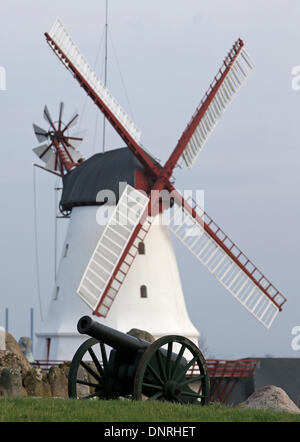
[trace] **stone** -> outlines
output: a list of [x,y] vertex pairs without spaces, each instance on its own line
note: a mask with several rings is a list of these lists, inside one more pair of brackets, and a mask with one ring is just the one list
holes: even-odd
[[[19,363],[22,367],[22,373],[24,374],[32,368],[31,365],[24,355],[19,345],[15,339],[10,333],[6,332],[6,351],[8,351],[12,353],[18,357]],[[0,366],[1,368],[1,364],[0,362]]]
[[65,398],[68,397],[68,378],[65,371],[63,367],[57,366],[53,366],[49,369],[48,376],[47,374],[49,385],[50,383],[51,393],[52,397],[61,397]]
[[2,327],[0,327],[0,350],[6,350],[6,345],[5,341],[6,333],[4,328]]
[[51,387],[48,381],[47,374],[40,368],[33,368],[29,371],[28,371],[23,380],[23,385],[27,392],[28,396],[45,397],[51,397]]
[[0,369],[4,368],[13,369],[20,369],[22,376],[23,376],[32,368],[31,366],[23,354],[20,358],[19,354],[16,354],[11,351],[7,350],[1,351],[0,349]]
[[266,386],[259,390],[255,392],[245,401],[238,405],[239,408],[266,409],[276,411],[294,413],[300,413],[300,410],[295,404],[289,397],[284,390],[276,386],[270,385],[271,386]]
[[22,376],[20,368],[2,368],[0,371],[0,396],[19,397],[26,397],[27,393],[22,383]]
[[[77,385],[77,394],[78,398],[81,398],[89,395],[90,393],[91,395],[90,387],[86,385],[78,384]],[[90,376],[89,374],[83,367],[79,366],[77,374],[77,378],[83,381],[87,382],[91,382]]]
[[146,341],[152,343],[156,340],[155,339],[149,332],[142,330],[134,328],[127,332],[128,336],[129,335]]
[[23,354],[30,363],[33,363],[34,361],[33,355],[31,350],[32,348],[32,342],[30,338],[28,337],[20,337],[19,341],[19,345]]

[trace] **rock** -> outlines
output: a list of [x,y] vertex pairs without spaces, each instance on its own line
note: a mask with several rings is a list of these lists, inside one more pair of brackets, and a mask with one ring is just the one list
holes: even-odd
[[6,333],[4,328],[2,327],[0,327],[0,350],[6,350],[6,345],[5,341]]
[[[22,368],[22,373],[24,374],[32,368],[31,365],[24,355],[19,345],[15,339],[10,333],[6,332],[6,351],[8,351],[12,353],[17,356],[20,364]],[[0,368],[1,366],[1,361],[0,363]]]
[[255,392],[245,401],[238,405],[238,407],[242,408],[263,409],[267,409],[276,411],[280,411],[294,413],[300,413],[300,410],[289,397],[284,390],[278,387],[270,385],[272,386],[267,386]]
[[57,366],[52,366],[49,371],[47,375],[51,390],[51,393],[53,397],[64,397],[64,398],[68,397],[68,379],[66,373],[66,372],[63,367]]
[[[91,391],[89,386],[80,384],[77,384],[77,394],[78,398],[81,398],[91,394]],[[91,382],[90,376],[88,372],[81,366],[79,366],[77,374],[77,379],[79,379],[86,382]],[[87,363],[88,365],[91,363]],[[95,380],[92,381],[95,382]]]
[[67,361],[65,362],[64,362],[60,364],[59,365],[60,370],[64,373],[67,378],[68,378],[69,371],[71,363],[71,361]]
[[23,397],[27,396],[27,393],[22,384],[22,376],[20,368],[2,368],[0,371],[0,396]]
[[13,369],[20,369],[22,376],[24,376],[31,368],[31,366],[23,354],[22,354],[21,358],[19,355],[7,350],[1,351],[0,349],[0,369],[4,368]]
[[23,384],[27,392],[28,396],[47,397],[51,397],[51,389],[50,385],[48,381],[47,374],[39,368],[33,368],[29,371],[28,371],[23,380]]
[[34,361],[34,360],[31,349],[32,349],[32,342],[30,338],[28,337],[21,337],[19,340],[19,345],[23,354],[30,363],[33,363]]
[[155,339],[149,332],[142,330],[134,328],[127,332],[128,335],[141,339],[142,339],[151,343],[152,343],[156,340]]

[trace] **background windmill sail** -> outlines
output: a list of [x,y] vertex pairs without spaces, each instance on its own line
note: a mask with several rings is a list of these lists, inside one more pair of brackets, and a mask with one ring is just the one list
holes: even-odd
[[48,131],[34,124],[33,125],[34,132],[39,142],[43,142],[48,141],[48,144],[43,144],[33,149],[34,153],[46,164],[46,168],[50,171],[59,171],[61,175],[70,170],[75,166],[79,165],[82,160],[82,154],[76,149],[83,140],[83,131],[72,136],[69,136],[68,129],[77,123],[78,113],[75,114],[67,125],[63,124],[62,120],[64,105],[61,101],[59,111],[59,118],[57,122],[53,121],[47,106],[45,106],[43,113],[44,118],[49,125]]

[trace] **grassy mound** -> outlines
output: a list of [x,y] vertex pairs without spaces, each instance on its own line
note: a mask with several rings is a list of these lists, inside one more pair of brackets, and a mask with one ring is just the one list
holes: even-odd
[[300,422],[300,415],[262,410],[255,410],[232,408],[216,404],[204,407],[192,405],[184,405],[155,401],[151,402],[127,401],[101,401],[95,400],[85,401],[56,398],[52,399],[34,398],[0,398],[0,422]]

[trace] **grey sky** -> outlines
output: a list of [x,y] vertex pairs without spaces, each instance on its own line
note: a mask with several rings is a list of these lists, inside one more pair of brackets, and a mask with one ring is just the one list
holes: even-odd
[[[218,357],[260,356],[266,354],[296,357],[300,355],[291,348],[291,329],[300,323],[299,264],[299,217],[300,167],[299,137],[300,93],[291,88],[293,66],[300,65],[299,41],[300,2],[296,0],[243,0],[180,1],[176,0],[110,0],[110,28],[113,44],[109,43],[109,88],[126,110],[132,109],[135,120],[142,130],[142,143],[156,156],[165,162],[234,41],[240,36],[257,67],[223,117],[192,170],[176,169],[176,187],[180,189],[205,189],[205,209],[289,300],[268,332],[238,304],[193,257],[189,252],[174,239],[188,309],[193,322],[206,338],[211,355]],[[33,179],[32,164],[37,161],[31,149],[38,145],[32,130],[32,121],[46,128],[41,112],[46,102],[53,117],[57,114],[60,100],[65,102],[65,119],[76,110],[83,111],[85,94],[47,46],[43,33],[49,30],[55,18],[59,16],[86,57],[93,65],[104,28],[104,0],[72,1],[12,0],[1,4],[0,29],[0,65],[6,69],[7,91],[0,91],[1,175],[1,278],[0,323],[4,323],[4,307],[10,307],[10,330],[17,337],[29,334],[29,307],[35,307],[36,327],[39,319],[35,269],[33,215]],[[54,191],[55,177],[37,170],[41,281],[44,311],[49,299],[53,281]],[[91,101],[87,101],[80,127],[89,131],[80,150],[86,158],[101,149],[101,115]],[[120,147],[124,143],[109,130],[107,147]],[[130,102],[128,102],[120,76],[113,48],[116,52]],[[97,69],[100,75],[103,71],[103,44]],[[59,221],[59,235],[63,237],[65,221]],[[98,116],[97,142],[94,146],[95,124]]]

